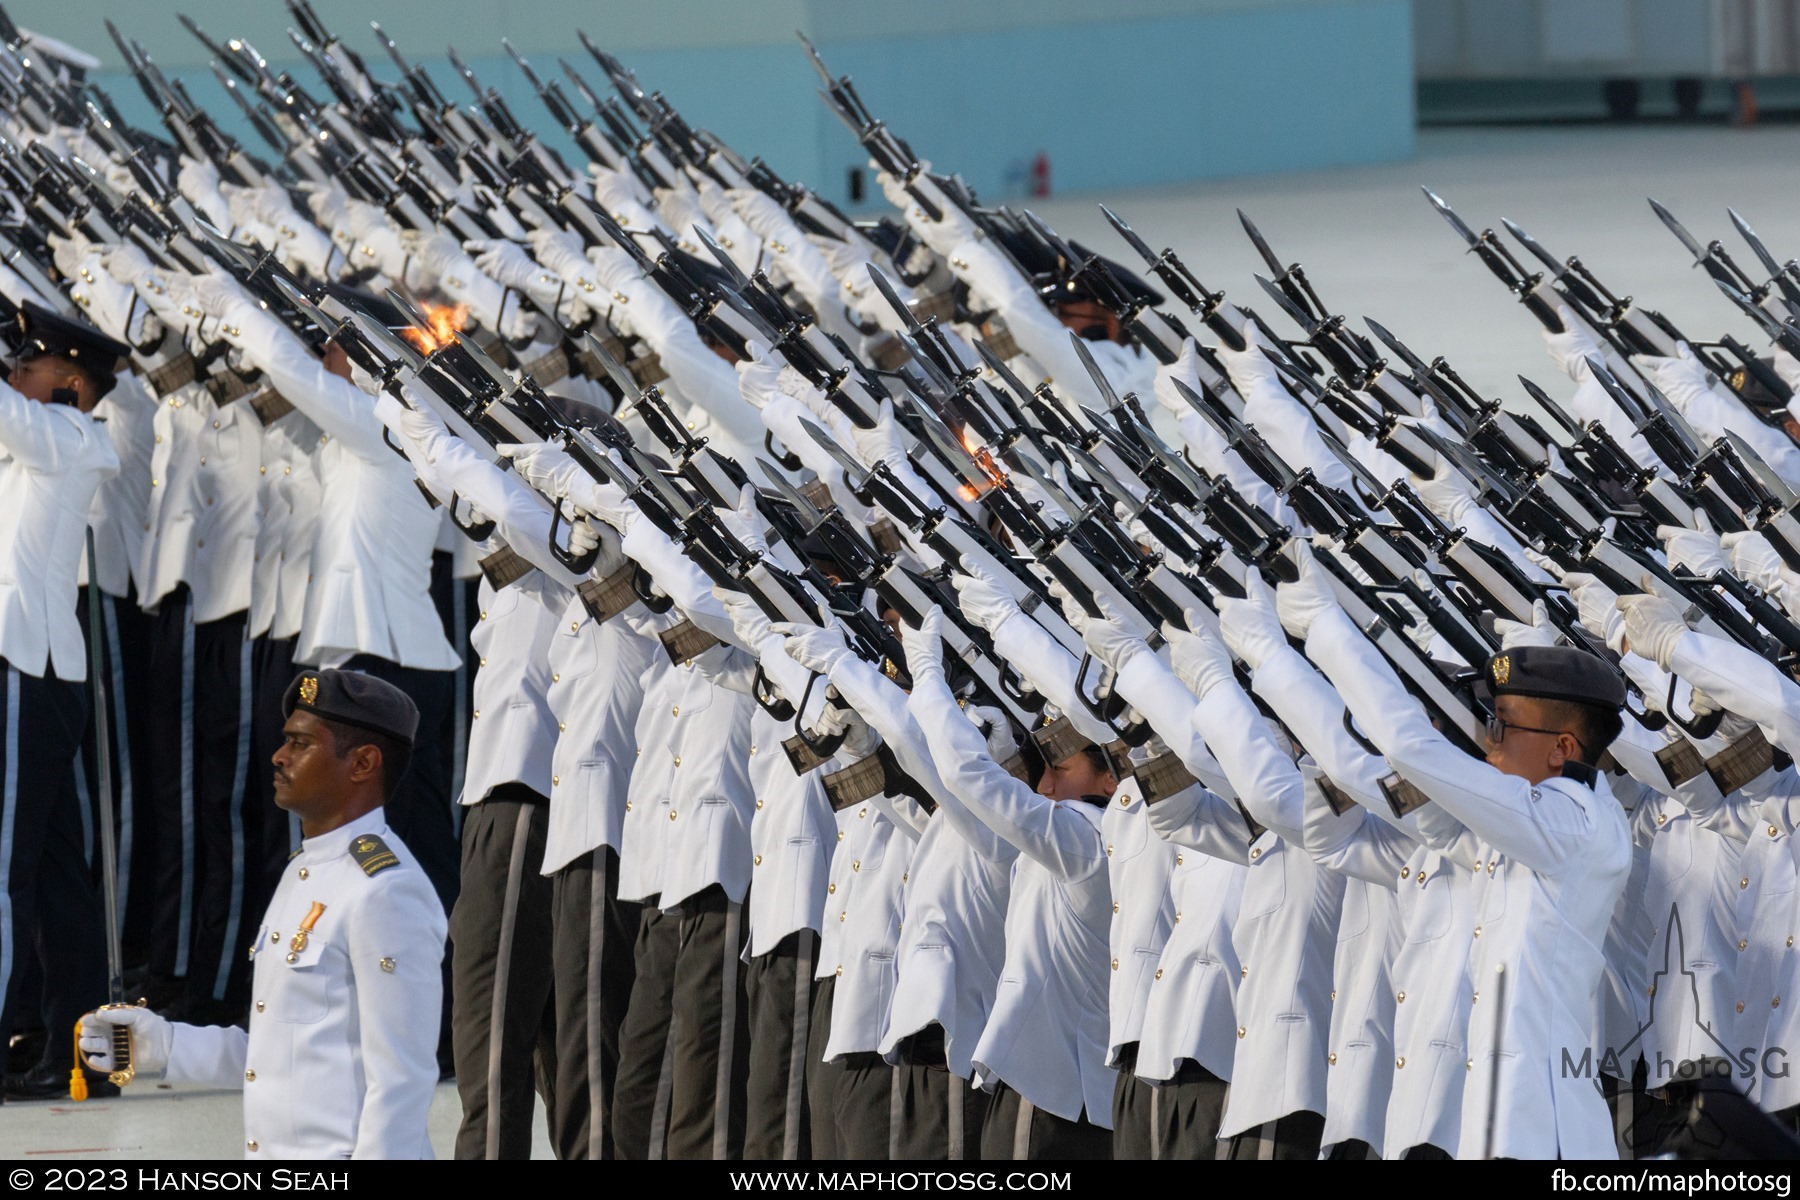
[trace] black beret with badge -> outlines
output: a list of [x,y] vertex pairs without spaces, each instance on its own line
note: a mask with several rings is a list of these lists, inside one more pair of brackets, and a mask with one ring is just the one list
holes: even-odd
[[15,355],[25,361],[46,357],[64,359],[81,368],[91,379],[98,394],[103,396],[112,388],[118,368],[132,353],[131,347],[108,336],[92,325],[63,316],[31,300],[26,300],[20,305],[15,318],[17,325],[14,335]]
[[418,722],[418,709],[407,694],[390,683],[359,671],[334,669],[303,672],[294,679],[284,695],[282,708],[284,719],[297,711],[308,712],[321,719],[395,737],[410,744],[414,739]]
[[1491,656],[1483,678],[1492,696],[1515,695],[1619,709],[1625,705],[1626,689],[1622,675],[1605,660],[1589,652],[1572,647],[1522,646]]

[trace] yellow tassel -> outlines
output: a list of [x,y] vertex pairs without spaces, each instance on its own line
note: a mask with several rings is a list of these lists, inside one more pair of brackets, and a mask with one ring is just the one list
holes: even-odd
[[87,1100],[89,1095],[80,1048],[81,1024],[78,1019],[74,1028],[74,1066],[70,1075],[70,1095],[72,1100],[79,1103]]

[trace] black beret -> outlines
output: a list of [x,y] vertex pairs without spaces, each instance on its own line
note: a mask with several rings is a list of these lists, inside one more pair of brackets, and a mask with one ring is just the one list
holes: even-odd
[[1488,662],[1483,678],[1494,696],[1515,695],[1585,704],[1616,709],[1624,707],[1626,695],[1625,682],[1619,671],[1597,655],[1572,647],[1521,646],[1495,655]]
[[65,359],[86,370],[98,385],[107,383],[116,372],[121,361],[128,358],[132,352],[131,347],[108,336],[92,325],[63,316],[31,300],[26,300],[20,305],[17,315],[17,353],[22,360],[49,356]]
[[411,744],[414,739],[418,722],[418,711],[412,699],[404,692],[390,683],[362,672],[351,670],[306,670],[294,679],[284,695],[282,710],[284,719],[298,710],[308,712],[322,719],[396,737]]

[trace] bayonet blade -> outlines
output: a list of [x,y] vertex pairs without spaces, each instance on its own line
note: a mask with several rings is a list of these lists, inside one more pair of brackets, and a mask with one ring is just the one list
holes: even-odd
[[1671,212],[1654,198],[1647,198],[1652,209],[1665,226],[1680,240],[1698,262],[1703,261],[1708,257],[1707,253]]
[[1118,408],[1121,402],[1109,381],[1079,335],[1071,331],[1069,337],[1074,350],[1104,401],[1108,411]]
[[895,312],[899,315],[910,330],[917,332],[923,327],[910,308],[898,294],[883,272],[871,261],[867,266],[868,273],[874,285]]
[[1126,223],[1104,204],[1099,204],[1100,209],[1107,220],[1126,242],[1149,264],[1153,265],[1157,263],[1159,258],[1146,242]]
[[1254,278],[1259,285],[1296,324],[1310,336],[1317,326],[1316,322],[1287,296],[1280,288],[1268,278],[1260,274],[1255,274]]
[[1284,274],[1287,268],[1276,255],[1257,227],[1242,209],[1238,209],[1237,214],[1242,226],[1272,274],[1278,276]]
[[1438,195],[1429,188],[1422,185],[1421,189],[1436,210],[1471,249],[1480,243],[1480,239],[1450,206]]
[[755,460],[759,468],[781,497],[798,512],[809,528],[816,528],[824,519],[824,514],[802,493],[784,478],[779,468],[758,456]]
[[845,471],[846,479],[852,490],[860,491],[869,474],[868,469],[842,446],[828,431],[805,417],[800,417],[800,424],[809,437],[821,448]]
[[1553,278],[1560,279],[1565,272],[1567,266],[1553,256],[1519,225],[1510,219],[1503,218],[1502,223],[1509,233],[1536,258],[1543,263]]

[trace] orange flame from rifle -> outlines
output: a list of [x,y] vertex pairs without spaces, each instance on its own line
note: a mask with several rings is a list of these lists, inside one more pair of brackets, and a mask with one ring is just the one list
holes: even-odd
[[469,313],[469,305],[460,303],[453,306],[426,304],[422,305],[426,322],[425,327],[407,326],[399,331],[403,337],[421,352],[428,354],[454,341],[455,335],[465,326]]

